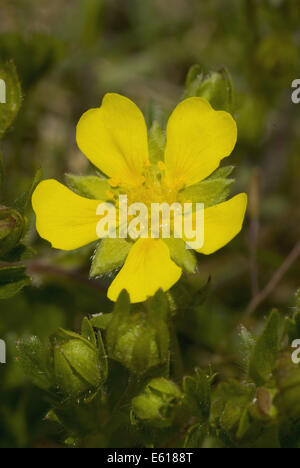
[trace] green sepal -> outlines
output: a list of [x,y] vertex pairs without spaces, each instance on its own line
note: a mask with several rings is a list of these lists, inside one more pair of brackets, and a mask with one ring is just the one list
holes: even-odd
[[171,425],[182,400],[182,393],[178,386],[173,382],[163,377],[153,379],[147,384],[142,393],[132,400],[132,413],[131,417],[134,422],[139,422],[154,427],[167,427]]
[[202,448],[203,443],[206,437],[208,436],[209,432],[208,425],[198,424],[194,424],[196,425],[191,426],[188,431],[185,438],[184,444],[184,448]]
[[112,313],[105,313],[107,314],[99,313],[101,314],[93,315],[90,320],[90,321],[93,327],[99,329],[106,330],[112,319],[113,315]]
[[105,202],[108,198],[107,192],[112,190],[107,179],[92,175],[88,176],[81,176],[70,174],[65,174],[67,184],[69,188],[79,195],[87,198],[99,200]]
[[164,132],[160,125],[157,121],[154,121],[151,128],[149,132],[149,155],[150,161],[152,165],[157,166],[158,162],[164,160],[164,154],[166,142],[166,137]]
[[195,273],[197,265],[197,260],[195,255],[191,249],[186,249],[186,243],[182,239],[172,238],[166,239],[168,238],[163,239],[167,245],[169,249],[172,260],[179,266],[189,273]]
[[232,112],[233,108],[233,87],[231,78],[229,72],[224,68],[219,71],[206,74],[202,71],[200,66],[194,65],[190,70],[187,76],[185,92],[185,98],[194,97],[201,97],[209,101],[214,109],[219,110],[224,110]]
[[0,259],[2,259],[12,250],[18,245],[23,235],[25,227],[25,220],[18,211],[0,205]]
[[262,386],[271,379],[273,370],[275,366],[278,353],[280,349],[280,343],[283,332],[283,322],[278,311],[274,309],[268,319],[265,327],[262,333],[257,340],[250,359],[249,368],[249,375],[257,385]]
[[114,270],[121,267],[124,263],[129,252],[133,244],[125,239],[115,238],[117,239],[105,238],[99,244],[94,255],[90,272],[90,277],[96,277]]
[[203,370],[198,368],[195,372],[195,376],[186,376],[183,382],[184,396],[183,403],[186,409],[202,423],[206,422],[208,419],[210,414],[211,398],[211,385],[215,375],[207,375]]

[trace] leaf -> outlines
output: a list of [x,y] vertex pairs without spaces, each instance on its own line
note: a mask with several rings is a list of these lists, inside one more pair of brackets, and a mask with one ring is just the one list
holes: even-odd
[[208,375],[201,369],[197,369],[193,377],[189,376],[185,378],[183,382],[184,396],[184,405],[190,413],[198,419],[202,423],[206,422],[209,418],[211,402],[211,384],[213,377]]
[[11,126],[17,115],[19,111],[21,105],[22,99],[22,95],[21,88],[16,69],[14,63],[11,61],[7,62],[7,63],[0,65],[0,78],[5,84],[6,103],[0,104],[0,139],[2,138],[7,129]]
[[238,348],[237,350],[239,354],[239,363],[246,374],[249,374],[249,369],[251,357],[253,351],[256,343],[256,341],[254,337],[245,327],[241,325],[240,328],[238,338]]
[[111,271],[123,265],[132,245],[133,244],[125,239],[113,239],[107,238],[102,240],[97,248],[93,259],[90,273],[90,277],[95,277]]
[[278,311],[274,310],[270,315],[263,331],[257,341],[250,359],[249,371],[249,375],[258,386],[264,385],[272,376],[272,372],[274,368],[280,347],[280,341],[282,337],[282,321]]
[[34,336],[29,339],[25,339],[20,341],[17,345],[18,355],[18,360],[25,374],[30,378],[33,383],[39,387],[44,390],[49,390],[52,385],[52,379],[48,367],[48,350],[41,342],[37,337]]
[[209,432],[208,427],[207,425],[197,424],[193,426],[188,430],[184,443],[184,448],[202,448],[203,443]]
[[99,176],[81,176],[69,174],[65,174],[68,187],[81,196],[101,201],[105,201],[109,198],[107,192],[111,191],[111,187],[108,182],[108,180]]
[[195,273],[197,265],[197,260],[192,250],[186,248],[186,244],[182,239],[172,238],[165,238],[164,241],[167,245],[169,249],[172,260],[179,266],[189,273]]
[[225,432],[229,437],[233,435],[235,436],[239,427],[240,421],[243,416],[245,411],[251,404],[255,396],[255,385],[244,385],[232,379],[228,382],[221,383],[213,394],[212,398],[211,413],[211,420],[213,425]]
[[25,286],[29,285],[31,281],[30,277],[26,273],[26,267],[9,266],[0,267],[0,299],[7,299],[15,295],[22,290]]

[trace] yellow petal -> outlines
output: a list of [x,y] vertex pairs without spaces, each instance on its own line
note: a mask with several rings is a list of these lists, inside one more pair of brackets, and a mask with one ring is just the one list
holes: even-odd
[[86,199],[76,194],[63,185],[54,180],[45,180],[39,184],[34,192],[32,199],[32,203],[36,216],[36,224],[37,230],[40,236],[50,242],[54,248],[65,250],[73,250],[97,240],[96,226],[100,216],[96,216],[96,209],[101,202],[96,200]]
[[116,183],[123,182],[134,185],[140,182],[143,169],[148,161],[148,145],[147,128],[143,115],[136,105],[129,99],[117,94],[106,94],[100,108],[88,110],[81,118],[77,127],[77,142],[80,149],[92,163],[108,176],[112,178]]
[[161,240],[145,239],[140,238],[131,249],[123,267],[111,285],[108,291],[108,296],[112,301],[116,301],[121,291],[125,288],[128,292],[132,303],[145,301],[148,297],[152,296],[160,289],[166,291],[178,281],[183,271],[171,260],[169,250],[165,243]]
[[182,185],[189,186],[198,182],[206,178],[219,166],[221,159],[230,155],[236,143],[237,137],[237,127],[235,121],[229,113],[222,111],[215,111],[205,99],[194,97],[185,100],[178,105],[171,116],[168,123],[167,130],[167,141],[165,155],[166,172],[167,180],[170,185]]
[[245,215],[247,204],[247,196],[245,193],[241,193],[227,201],[205,209],[204,216],[204,244],[202,248],[197,251],[203,254],[208,255],[213,253],[226,245],[241,231]]

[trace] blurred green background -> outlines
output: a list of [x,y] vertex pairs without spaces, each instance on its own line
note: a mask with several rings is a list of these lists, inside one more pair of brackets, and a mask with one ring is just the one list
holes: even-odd
[[[211,257],[199,257],[199,274],[192,281],[203,282],[212,275],[212,291],[208,300],[195,316],[186,318],[180,336],[188,369],[211,362],[221,375],[235,375],[236,370],[228,343],[234,329],[240,321],[252,297],[265,286],[300,239],[300,106],[291,103],[291,82],[300,76],[300,4],[298,0],[74,0],[70,2],[38,0],[0,0],[0,61],[14,59],[22,86],[23,104],[18,117],[4,139],[2,149],[6,179],[4,199],[9,206],[28,188],[37,169],[42,166],[44,178],[56,178],[63,182],[63,173],[89,174],[93,169],[75,145],[75,127],[82,113],[90,108],[99,106],[105,92],[118,92],[131,98],[142,108],[149,123],[156,117],[164,121],[183,95],[185,78],[190,67],[197,62],[207,72],[226,67],[232,76],[235,93],[234,113],[239,129],[238,143],[229,163],[236,165],[234,192],[250,192],[250,203],[246,225],[241,235],[228,246]],[[29,212],[30,226],[26,241],[38,252],[28,267],[34,282],[18,296],[0,303],[0,337],[8,342],[8,364],[0,366],[0,447],[52,447],[60,443],[60,435],[44,418],[49,406],[42,393],[28,383],[14,358],[15,343],[19,338],[34,334],[45,339],[60,326],[78,329],[82,316],[112,310],[106,296],[107,278],[96,283],[87,281],[92,246],[70,254],[52,250],[35,233],[33,215]],[[270,307],[276,306],[288,315],[292,311],[295,290],[299,287],[300,261],[294,263],[279,284],[253,314],[249,324],[258,330]]]

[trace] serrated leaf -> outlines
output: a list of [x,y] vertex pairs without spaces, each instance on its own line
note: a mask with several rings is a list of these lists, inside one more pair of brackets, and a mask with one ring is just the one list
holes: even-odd
[[109,184],[107,179],[96,176],[81,176],[69,174],[65,174],[67,184],[71,190],[80,195],[92,199],[96,199],[101,201],[105,201],[109,198],[107,192],[112,190]]
[[91,277],[95,277],[111,271],[122,266],[133,244],[125,239],[115,239],[107,238],[102,240],[96,250],[92,263],[90,274]]
[[189,273],[195,273],[197,265],[197,260],[195,255],[192,250],[186,248],[186,244],[182,239],[172,238],[165,238],[164,241],[167,245],[169,249],[171,258],[179,266]]
[[21,88],[16,69],[14,63],[11,61],[4,64],[0,64],[0,78],[5,84],[5,97],[6,102],[0,104],[0,139],[2,138],[7,129],[11,126],[19,111],[21,105],[22,99],[22,95]]
[[22,290],[26,286],[30,284],[31,280],[29,276],[27,276],[25,267],[9,266],[0,267],[0,299],[7,299],[14,296]]
[[18,360],[25,374],[30,378],[33,383],[39,387],[44,390],[49,390],[52,385],[52,379],[48,369],[48,350],[41,342],[38,337],[32,337],[29,339],[23,340],[19,342],[17,346],[18,352]]
[[265,327],[262,333],[257,340],[257,341],[252,353],[249,366],[249,375],[257,385],[262,386],[272,377],[272,372],[274,368],[280,347],[280,341],[282,337],[282,321],[278,311],[274,310],[270,315],[268,319]]
[[208,179],[186,188],[178,194],[179,201],[184,202],[188,200],[194,203],[204,203],[204,207],[207,208],[222,202],[226,200],[230,192],[231,187],[234,182],[234,179],[220,178],[211,178],[213,179]]

